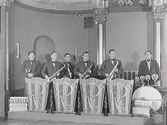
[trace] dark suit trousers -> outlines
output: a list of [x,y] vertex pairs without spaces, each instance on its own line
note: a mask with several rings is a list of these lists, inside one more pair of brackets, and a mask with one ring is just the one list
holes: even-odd
[[46,110],[49,110],[51,107],[50,108],[51,102],[51,89],[52,91],[52,95],[53,107],[52,107],[54,111],[56,110],[55,100],[54,93],[53,82],[50,82],[49,87],[48,95],[46,107]]

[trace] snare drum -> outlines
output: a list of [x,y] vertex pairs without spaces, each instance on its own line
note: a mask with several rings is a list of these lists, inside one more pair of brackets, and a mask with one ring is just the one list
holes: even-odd
[[152,101],[152,106],[151,108],[155,111],[159,110],[162,104],[162,96],[158,90],[150,86],[143,86],[141,87],[136,90],[135,91],[133,94],[132,100],[138,99],[143,100],[141,99],[145,100],[149,100]]

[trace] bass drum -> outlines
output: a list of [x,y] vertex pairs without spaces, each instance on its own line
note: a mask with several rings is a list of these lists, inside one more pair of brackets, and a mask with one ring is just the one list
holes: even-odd
[[148,100],[152,101],[153,104],[151,108],[155,111],[157,111],[159,108],[160,110],[160,108],[162,104],[162,96],[158,90],[150,86],[143,86],[134,91],[132,98],[132,100],[139,99]]

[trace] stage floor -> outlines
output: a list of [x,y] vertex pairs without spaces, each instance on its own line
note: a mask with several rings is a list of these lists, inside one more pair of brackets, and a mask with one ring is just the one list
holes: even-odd
[[[9,112],[7,121],[3,121],[4,124],[0,124],[1,125],[16,125],[17,122],[17,125],[56,125],[97,125],[165,125],[165,123],[163,119],[163,115],[157,113],[154,117],[150,118],[137,117],[125,116],[110,116],[106,117],[102,115],[90,114],[74,115],[76,114],[65,114],[59,113],[49,114],[42,112]],[[14,124],[9,124],[7,123],[12,123],[12,121],[16,123]],[[25,123],[23,124],[21,124],[21,123]]]

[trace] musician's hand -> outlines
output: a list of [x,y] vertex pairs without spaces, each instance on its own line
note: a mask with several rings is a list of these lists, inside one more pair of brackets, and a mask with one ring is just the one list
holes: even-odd
[[105,75],[107,78],[109,74],[106,73]]
[[88,73],[91,73],[91,70],[88,70]]
[[91,76],[88,74],[85,76],[85,80],[86,79]]
[[73,73],[69,72],[69,76],[72,76],[72,74]]
[[58,77],[60,74],[60,72],[58,72],[57,75]]
[[51,79],[46,75],[45,74],[45,79],[48,81]]
[[114,71],[114,72],[118,72],[118,68],[117,67]]
[[33,74],[32,73],[28,73],[28,77],[32,78],[33,76]]
[[81,79],[82,77],[84,76],[80,73],[78,74]]

